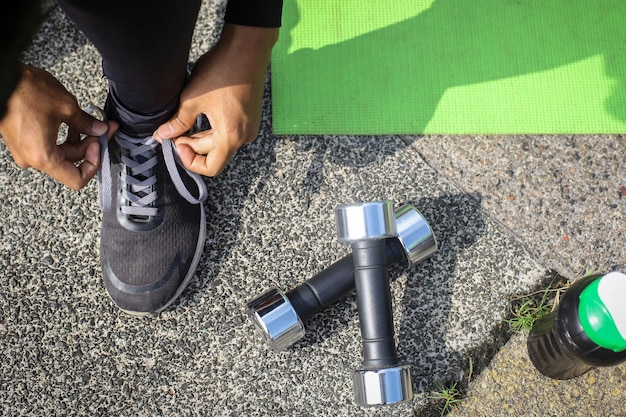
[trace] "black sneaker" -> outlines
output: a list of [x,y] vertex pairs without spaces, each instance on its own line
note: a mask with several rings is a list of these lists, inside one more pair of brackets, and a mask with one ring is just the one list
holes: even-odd
[[[106,290],[116,305],[127,313],[141,315],[163,312],[183,291],[197,268],[204,246],[206,225],[203,202],[207,194],[206,187],[201,177],[186,170],[182,165],[171,140],[163,140],[161,145],[152,138],[133,138],[118,131],[109,142],[104,137],[100,139],[101,151],[101,166],[98,176],[100,205],[103,212],[100,249],[103,278]],[[197,190],[197,196],[192,195],[190,189]]]

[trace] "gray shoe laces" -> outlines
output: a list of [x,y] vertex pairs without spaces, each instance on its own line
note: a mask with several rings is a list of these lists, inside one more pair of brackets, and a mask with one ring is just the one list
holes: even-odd
[[[118,131],[111,140],[115,140],[122,150],[121,162],[125,167],[121,172],[122,198],[128,203],[121,206],[122,213],[129,216],[149,217],[158,215],[158,209],[156,202],[158,197],[157,186],[156,166],[158,162],[158,149],[160,146],[168,173],[178,193],[187,201],[192,204],[201,204],[207,197],[206,185],[201,176],[188,170],[184,167],[176,150],[175,145],[171,139],[164,139],[160,145],[152,136],[145,138],[133,138]],[[112,182],[110,164],[109,143],[106,134],[99,138],[101,161],[101,166],[98,172],[98,187],[99,203],[102,210],[109,210],[112,204]],[[196,198],[191,192],[181,177],[179,168],[194,181],[197,187]],[[95,111],[91,107],[87,111]]]

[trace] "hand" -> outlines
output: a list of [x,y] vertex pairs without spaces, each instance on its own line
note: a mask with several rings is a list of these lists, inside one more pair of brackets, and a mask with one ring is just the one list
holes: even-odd
[[[24,65],[21,69],[21,78],[15,90],[9,99],[7,112],[0,122],[0,132],[17,165],[23,168],[33,167],[44,172],[74,190],[83,188],[96,173],[100,164],[99,146],[97,137],[108,132],[110,136],[118,127],[114,122],[107,124],[98,120],[80,109],[75,98],[49,72]],[[58,130],[63,121],[69,126],[67,139],[63,144],[57,145]],[[87,135],[81,141],[81,135]]]
[[[203,175],[212,176],[219,174],[237,150],[244,144],[254,141],[258,134],[261,119],[262,103],[266,73],[271,55],[271,50],[278,37],[278,28],[268,28],[250,27],[226,23],[220,39],[215,47],[200,58],[195,66],[188,83],[181,94],[180,106],[175,116],[159,127],[155,135],[156,140],[167,138],[175,139],[178,152],[185,167],[190,170]],[[211,126],[209,130],[185,136],[200,114],[205,114]]]

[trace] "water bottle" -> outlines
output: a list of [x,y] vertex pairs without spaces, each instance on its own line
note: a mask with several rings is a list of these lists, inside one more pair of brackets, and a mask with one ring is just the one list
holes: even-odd
[[605,275],[599,274],[587,276],[573,283],[563,295],[557,309],[547,316],[535,323],[528,337],[527,346],[530,359],[539,372],[551,378],[564,380],[579,376],[596,367],[614,366],[626,361],[626,275],[619,272],[612,272]]

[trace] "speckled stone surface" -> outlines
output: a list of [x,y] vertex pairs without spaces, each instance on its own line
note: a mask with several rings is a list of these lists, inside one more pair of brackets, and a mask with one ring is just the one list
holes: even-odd
[[591,371],[575,379],[563,381],[550,379],[540,374],[529,360],[526,349],[526,334],[518,333],[512,337],[504,348],[495,356],[488,369],[484,371],[473,380],[461,407],[448,414],[451,417],[481,417],[513,415],[518,416],[549,416],[586,417],[593,416],[618,417],[626,415],[626,405],[624,401],[624,385],[626,381],[626,365],[597,369]]
[[[490,201],[500,195],[484,184],[492,179],[481,174],[474,178],[475,191],[463,191],[462,179],[442,163],[450,149],[438,145],[440,138],[327,136],[323,137],[275,137],[270,134],[270,103],[267,95],[261,134],[256,142],[241,149],[221,176],[207,180],[207,244],[197,273],[180,300],[160,316],[138,319],[122,314],[109,299],[102,284],[98,254],[100,216],[97,204],[95,180],[80,192],[72,192],[37,171],[18,169],[4,145],[0,149],[0,415],[191,416],[271,416],[440,415],[429,395],[436,383],[464,382],[470,356],[476,369],[466,405],[467,415],[496,415],[507,395],[518,395],[506,387],[518,386],[520,372],[505,373],[505,360],[524,361],[524,353],[515,347],[522,344],[514,337],[490,365],[492,357],[508,339],[502,323],[509,311],[510,299],[542,286],[547,266],[537,262],[540,252],[503,223]],[[388,198],[417,206],[432,226],[441,248],[436,255],[408,271],[399,266],[391,267],[393,307],[400,361],[412,365],[415,401],[396,407],[364,410],[354,405],[350,374],[361,365],[360,340],[355,299],[352,295],[307,322],[307,336],[288,351],[273,354],[264,344],[245,314],[245,302],[271,286],[290,289],[349,252],[347,247],[336,242],[333,212],[337,204]],[[91,102],[102,105],[107,93],[97,52],[57,7],[52,9],[25,60],[50,70],[85,105]],[[205,2],[194,38],[191,59],[195,59],[215,41],[224,2]],[[604,392],[623,375],[612,369],[613,379],[603,380],[597,372],[576,381],[579,396],[571,394],[572,402],[585,401],[585,392]],[[548,383],[522,386],[555,407],[568,398],[555,396]],[[520,415],[525,409],[510,401],[511,415]],[[550,415],[550,408],[538,409],[538,415]],[[549,211],[546,225],[554,221]]]
[[490,137],[416,137],[415,147],[434,168],[450,178],[464,191],[482,195],[483,208],[525,242],[528,249],[535,254],[544,266],[554,269],[570,279],[576,279],[588,271],[626,270],[626,138],[621,135],[603,135],[599,136],[512,136]]

